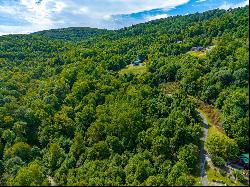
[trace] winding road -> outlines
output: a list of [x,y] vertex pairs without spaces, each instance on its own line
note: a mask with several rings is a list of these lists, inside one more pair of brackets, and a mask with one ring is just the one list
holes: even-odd
[[208,135],[208,122],[206,117],[199,111],[198,110],[199,114],[203,120],[204,126],[202,142],[200,153],[201,167],[200,176],[201,174],[201,181],[203,186],[208,186],[208,181],[206,173],[206,167],[205,169],[206,162],[209,159],[204,148],[204,145]]

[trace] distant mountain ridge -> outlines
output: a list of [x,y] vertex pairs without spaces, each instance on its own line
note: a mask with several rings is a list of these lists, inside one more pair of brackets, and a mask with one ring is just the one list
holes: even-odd
[[67,40],[74,41],[79,41],[79,40],[91,38],[91,37],[96,36],[107,34],[111,32],[113,32],[106,29],[101,29],[85,27],[70,27],[68,28],[54,29],[41,31],[33,33],[31,34],[34,35],[38,35],[45,36],[52,39],[57,39],[64,40],[69,41]]
[[[92,39],[95,41],[99,38],[116,39],[125,37],[129,37],[143,35],[150,35],[154,37],[155,34],[160,32],[164,30],[163,34],[175,34],[175,29],[188,27],[193,24],[211,20],[215,19],[219,19],[227,12],[235,12],[241,8],[234,9],[225,10],[217,9],[211,10],[201,13],[196,13],[188,15],[178,16],[171,16],[167,18],[164,18],[151,21],[145,23],[141,23],[115,30],[102,29],[86,27],[73,27],[47,30],[35,32],[29,35],[35,35],[44,36],[51,39],[55,39],[67,41],[76,42]],[[180,22],[180,25],[174,23],[176,22]],[[244,9],[247,10],[247,8]]]

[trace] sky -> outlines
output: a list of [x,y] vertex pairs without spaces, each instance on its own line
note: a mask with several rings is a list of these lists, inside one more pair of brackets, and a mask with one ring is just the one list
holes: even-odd
[[140,23],[163,18],[167,18],[168,16],[183,15],[219,8],[222,9],[226,9],[246,6],[249,4],[248,0],[0,0],[0,35],[13,34],[24,34],[38,31],[58,28],[77,27],[89,27],[96,28],[117,29]]

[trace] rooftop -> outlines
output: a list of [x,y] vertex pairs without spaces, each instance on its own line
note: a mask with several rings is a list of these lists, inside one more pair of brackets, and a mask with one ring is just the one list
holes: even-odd
[[245,154],[242,154],[240,157],[240,158],[245,164],[249,164],[249,153]]

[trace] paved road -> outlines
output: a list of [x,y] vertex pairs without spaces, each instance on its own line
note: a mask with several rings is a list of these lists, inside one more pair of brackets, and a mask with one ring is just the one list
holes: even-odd
[[207,138],[208,132],[208,122],[206,118],[202,113],[198,111],[199,113],[199,114],[203,120],[204,126],[202,142],[200,154],[201,166],[201,172],[200,170],[202,185],[204,186],[208,186],[208,181],[206,173],[206,169],[205,167],[206,161],[210,160],[209,159],[204,148],[204,144]]

